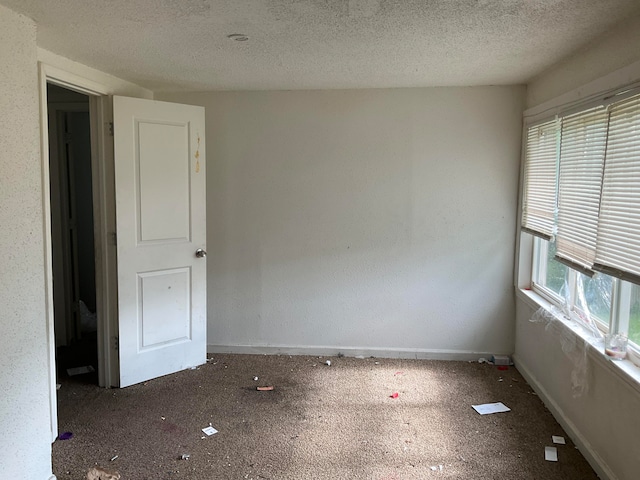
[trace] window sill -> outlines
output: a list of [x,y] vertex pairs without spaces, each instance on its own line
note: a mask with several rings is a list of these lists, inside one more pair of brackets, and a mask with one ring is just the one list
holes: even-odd
[[[588,333],[585,328],[561,315],[556,314],[555,317],[558,322],[584,342],[587,349],[587,353],[590,358],[604,369],[615,375],[626,384],[640,394],[640,368],[633,361],[628,358],[624,360],[615,361],[606,356],[603,350],[602,340],[594,339],[592,335]],[[516,296],[530,307],[536,310],[542,307],[549,311],[554,305],[533,291],[529,290],[516,288]],[[631,351],[627,356],[634,355]]]

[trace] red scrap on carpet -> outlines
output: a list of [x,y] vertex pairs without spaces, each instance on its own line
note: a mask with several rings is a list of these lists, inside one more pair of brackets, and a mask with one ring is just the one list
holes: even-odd
[[390,396],[390,398],[394,398],[394,399],[399,397],[399,394],[396,392],[392,393]]
[[502,371],[507,370],[508,370],[509,367],[504,365],[500,365],[502,366],[498,366],[497,369]]

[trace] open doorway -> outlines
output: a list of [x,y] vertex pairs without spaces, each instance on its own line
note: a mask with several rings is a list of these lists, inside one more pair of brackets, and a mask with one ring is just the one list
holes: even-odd
[[48,113],[51,225],[51,237],[55,344],[56,348],[56,371],[59,384],[68,378],[98,384],[98,345],[97,334],[98,326],[94,238],[90,113],[89,96],[47,83],[47,109]]

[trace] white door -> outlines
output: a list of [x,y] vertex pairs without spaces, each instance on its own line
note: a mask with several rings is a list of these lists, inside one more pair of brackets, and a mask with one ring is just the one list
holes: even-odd
[[120,387],[126,386],[206,363],[206,251],[204,108],[163,102],[116,96],[113,100],[118,283],[119,353]]

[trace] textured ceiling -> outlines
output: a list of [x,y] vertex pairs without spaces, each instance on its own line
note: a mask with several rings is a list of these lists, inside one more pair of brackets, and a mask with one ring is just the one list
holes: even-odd
[[[640,0],[56,0],[0,0],[2,4],[35,20],[38,26],[38,43],[41,47],[154,90],[285,89],[441,86],[508,84],[524,84],[530,79],[631,16],[640,15]],[[239,42],[226,37],[235,33],[247,34],[249,41]]]

